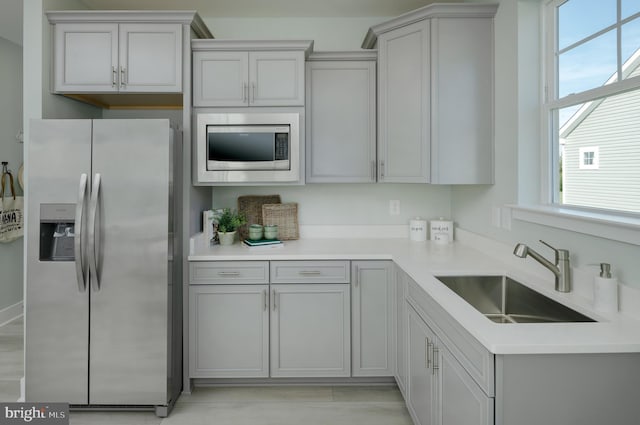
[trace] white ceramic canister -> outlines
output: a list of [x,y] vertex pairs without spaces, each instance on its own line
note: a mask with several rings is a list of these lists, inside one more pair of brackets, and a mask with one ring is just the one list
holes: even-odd
[[427,240],[427,221],[419,217],[415,217],[409,221],[409,234],[410,240],[415,241],[421,242]]
[[440,243],[444,244],[452,242],[454,240],[453,227],[453,222],[440,217],[439,219],[430,221],[430,240]]

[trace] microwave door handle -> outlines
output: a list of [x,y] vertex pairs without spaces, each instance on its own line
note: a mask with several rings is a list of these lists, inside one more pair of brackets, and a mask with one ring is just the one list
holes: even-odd
[[96,238],[97,216],[101,179],[101,175],[97,172],[94,177],[90,202],[90,207],[88,225],[88,247],[89,265],[91,273],[91,286],[96,293],[100,290],[100,282],[98,272],[96,243],[97,237]]
[[74,246],[75,266],[77,282],[79,292],[85,292],[87,287],[87,280],[84,258],[82,239],[84,235],[83,228],[84,215],[86,200],[87,183],[88,177],[84,172],[80,177],[78,196],[77,204],[76,205],[74,231]]

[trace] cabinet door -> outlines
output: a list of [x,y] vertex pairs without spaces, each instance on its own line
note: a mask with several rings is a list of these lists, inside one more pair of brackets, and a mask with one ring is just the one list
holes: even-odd
[[439,342],[436,362],[438,366],[437,372],[440,391],[439,398],[438,419],[436,423],[440,425],[494,425],[494,399],[486,395],[460,364],[453,355],[443,344]]
[[54,38],[55,42],[54,55],[54,92],[118,92],[118,24],[107,24],[93,23],[89,24],[77,23],[56,24]]
[[429,22],[425,20],[383,34],[378,38],[379,62],[379,180],[385,182],[428,183],[430,178],[430,93]]
[[432,81],[432,158],[431,169],[432,183],[445,184],[489,184],[493,182],[493,18],[439,18],[432,21],[433,76]]
[[396,369],[395,376],[398,387],[406,399],[407,397],[407,370],[408,320],[406,299],[407,283],[407,275],[398,267],[396,267],[396,295],[395,299],[396,305],[396,328],[395,332],[396,340]]
[[433,366],[433,347],[435,343],[435,336],[431,330],[419,316],[411,306],[407,305],[408,315],[408,350],[408,392],[407,407],[416,425],[427,425],[436,424],[435,420],[436,416],[434,410],[437,404],[437,382],[435,378]]
[[341,377],[350,376],[350,319],[349,284],[279,284],[271,286],[271,351],[271,377]]
[[305,61],[304,52],[297,51],[293,52],[249,52],[249,70],[250,84],[249,91],[250,105],[255,106],[304,106],[304,71]]
[[120,69],[120,92],[182,92],[182,26],[178,24],[120,24],[120,51],[119,55]]
[[229,378],[248,377],[269,377],[269,371],[269,302],[268,285],[199,285],[189,287],[190,342],[189,359],[191,377],[225,377]]
[[200,51],[193,54],[193,73],[194,77],[193,84],[193,106],[248,106],[249,75],[248,52],[220,52]]
[[394,303],[395,297],[392,270],[392,263],[387,261],[353,261],[352,266],[352,274],[354,278],[352,284],[352,347],[353,351],[352,362],[353,376],[393,376],[395,371],[394,354]]
[[307,66],[306,123],[307,134],[306,169],[306,182],[330,182],[335,183],[376,182],[375,162],[376,158],[376,61],[324,61],[322,62],[309,62]]

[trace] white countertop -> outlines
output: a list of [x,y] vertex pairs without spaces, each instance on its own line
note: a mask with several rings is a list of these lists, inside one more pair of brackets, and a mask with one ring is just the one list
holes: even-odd
[[[589,300],[578,291],[565,294],[556,292],[553,288],[553,275],[538,265],[541,275],[531,273],[531,268],[524,266],[524,262],[503,261],[459,242],[446,245],[438,245],[432,242],[414,242],[407,239],[309,239],[294,241],[286,241],[282,247],[250,249],[238,243],[229,247],[211,246],[199,243],[197,237],[188,261],[312,260],[392,260],[403,270],[473,336],[491,352],[497,354],[590,353],[607,353],[640,352],[640,321],[622,314],[604,314],[594,311]],[[492,322],[435,278],[434,275],[466,275],[507,275],[545,295],[597,320],[592,323],[499,324]]]

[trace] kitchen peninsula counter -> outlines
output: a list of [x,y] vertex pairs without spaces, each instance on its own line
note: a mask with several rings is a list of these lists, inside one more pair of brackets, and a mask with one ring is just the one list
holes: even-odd
[[[603,314],[593,310],[591,300],[586,295],[589,282],[582,277],[574,282],[576,289],[569,293],[559,293],[554,290],[553,274],[538,265],[507,255],[486,254],[496,246],[487,245],[485,250],[482,245],[457,242],[445,245],[436,244],[432,242],[414,242],[404,238],[374,239],[305,239],[284,242],[284,246],[269,248],[248,248],[238,243],[231,246],[209,246],[194,237],[189,261],[341,260],[391,260],[489,351],[496,354],[622,353],[640,352],[640,321],[624,314]],[[506,275],[567,306],[598,321],[598,322],[497,324],[491,321],[434,277],[446,275]]]

